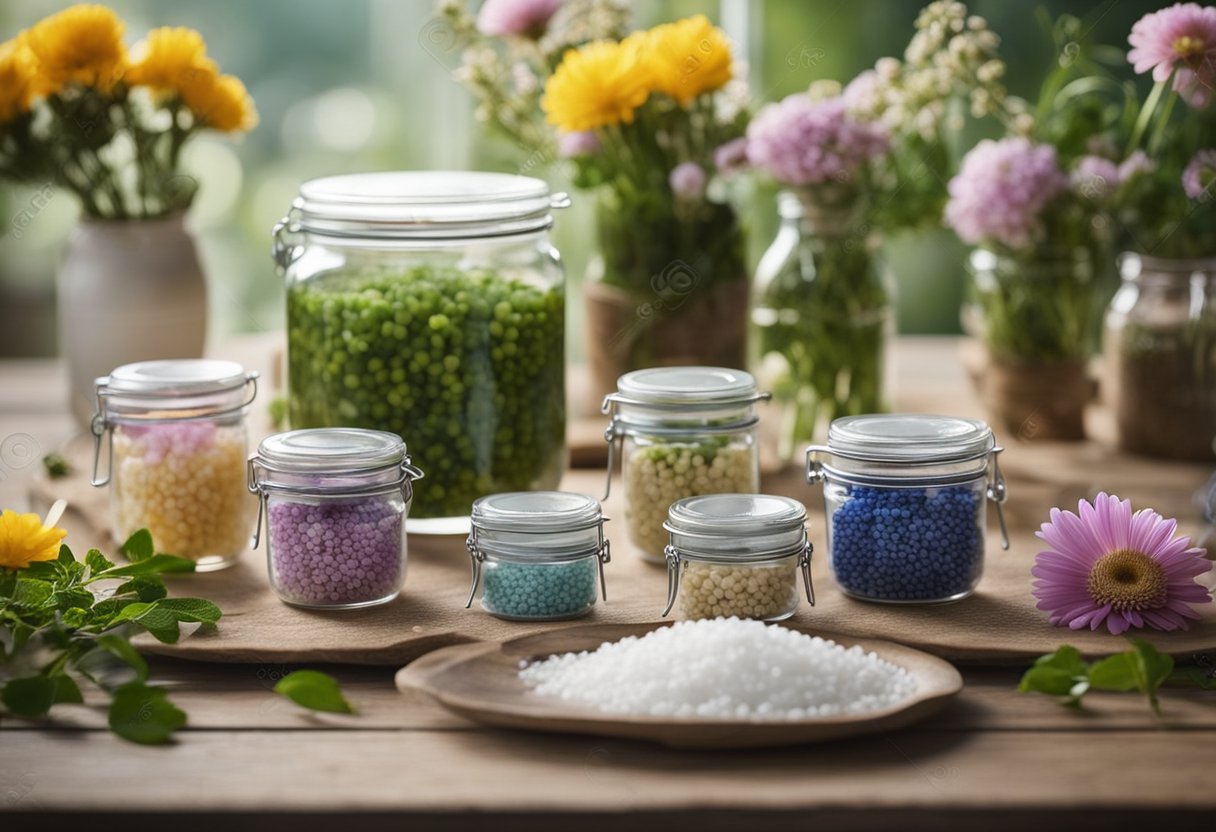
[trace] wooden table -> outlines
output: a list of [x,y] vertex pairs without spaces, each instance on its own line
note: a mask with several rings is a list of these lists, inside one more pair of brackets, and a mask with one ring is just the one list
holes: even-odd
[[[625,741],[523,734],[479,728],[393,690],[391,668],[330,668],[361,712],[350,717],[308,715],[270,692],[275,680],[291,669],[277,665],[205,665],[158,659],[152,671],[191,719],[172,748],[144,748],[125,743],[106,732],[104,710],[64,706],[51,726],[4,719],[0,726],[0,829],[56,828],[71,815],[87,815],[93,827],[224,829],[325,828],[354,814],[356,829],[609,829],[633,825],[671,829],[1029,829],[1209,828],[1216,809],[1216,692],[1170,690],[1165,696],[1166,718],[1154,719],[1136,695],[1091,694],[1082,714],[1014,691],[1020,671],[1013,668],[965,668],[966,689],[955,707],[918,727],[892,734],[828,745],[763,752],[686,753]],[[0,362],[0,496],[0,507],[22,506],[30,442],[40,456],[75,430],[61,403],[62,376],[54,362]],[[895,397],[904,409],[979,413],[964,381],[952,339],[900,339]],[[265,349],[262,341],[230,345],[241,357]]]

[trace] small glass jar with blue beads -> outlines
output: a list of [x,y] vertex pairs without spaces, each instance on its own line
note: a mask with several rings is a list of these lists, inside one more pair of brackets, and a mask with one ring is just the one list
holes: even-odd
[[1000,450],[989,426],[982,421],[948,416],[898,413],[843,417],[831,422],[826,445],[811,445],[806,452],[806,478],[809,483],[823,482],[829,564],[836,583],[846,595],[860,600],[896,604],[934,604],[962,600],[974,592],[983,571],[987,501],[996,504],[1004,549],[1009,547],[1002,507],[1007,489],[997,461]]
[[498,618],[520,621],[559,620],[584,616],[594,608],[598,594],[606,601],[603,566],[610,560],[610,548],[603,529],[604,518],[598,500],[570,492],[541,491],[492,494],[474,501],[470,521],[471,530],[466,545],[472,562],[472,582],[465,608],[469,608],[480,592],[482,609]]

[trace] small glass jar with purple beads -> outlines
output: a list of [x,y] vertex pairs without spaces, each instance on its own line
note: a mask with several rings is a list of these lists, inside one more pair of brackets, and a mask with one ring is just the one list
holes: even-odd
[[413,496],[413,482],[424,474],[412,464],[402,439],[394,433],[354,428],[326,428],[293,431],[268,436],[248,462],[248,488],[259,497],[260,513],[253,544],[256,549],[265,517],[270,584],[282,600],[290,605],[309,608],[350,609],[389,603],[400,593],[406,566],[405,522]]
[[980,580],[984,564],[986,506],[989,499],[996,504],[1004,548],[1009,548],[1002,508],[1007,489],[996,458],[1001,451],[988,425],[981,421],[948,416],[896,413],[842,417],[831,422],[826,445],[807,447],[806,481],[824,484],[828,558],[834,580],[845,595],[861,600],[897,604],[933,604],[960,600],[972,594]]

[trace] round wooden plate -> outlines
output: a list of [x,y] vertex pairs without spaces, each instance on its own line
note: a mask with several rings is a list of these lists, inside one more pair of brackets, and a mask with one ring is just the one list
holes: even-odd
[[473,643],[442,648],[420,658],[398,671],[396,682],[398,689],[422,691],[451,711],[474,722],[495,727],[640,739],[680,748],[722,749],[764,747],[812,743],[893,730],[912,724],[940,710],[963,689],[960,673],[946,661],[909,647],[885,641],[834,636],[799,627],[793,629],[832,638],[843,646],[858,646],[908,670],[918,685],[913,696],[887,709],[864,714],[825,717],[794,721],[766,722],[696,718],[684,719],[608,714],[589,707],[532,693],[517,676],[520,663],[560,653],[597,649],[603,642],[646,633],[669,623],[647,624],[610,624],[577,626],[498,643]]

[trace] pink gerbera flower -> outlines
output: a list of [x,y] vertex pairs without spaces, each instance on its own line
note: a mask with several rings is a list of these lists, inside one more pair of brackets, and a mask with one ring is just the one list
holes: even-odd
[[479,31],[489,37],[500,37],[516,35],[530,35],[535,36],[541,33],[550,19],[561,5],[564,0],[486,0],[479,11],[476,24]]
[[1192,2],[1176,4],[1146,15],[1134,24],[1128,40],[1132,47],[1127,57],[1138,74],[1152,70],[1154,81],[1164,82],[1175,72],[1174,88],[1179,91],[1192,107],[1206,107],[1216,84],[1216,7],[1204,6]]
[[1032,573],[1036,578],[1033,593],[1039,609],[1048,611],[1053,625],[1096,630],[1104,623],[1111,634],[1147,626],[1162,630],[1188,629],[1188,620],[1201,617],[1190,605],[1211,602],[1210,591],[1193,579],[1212,568],[1200,549],[1191,547],[1190,537],[1174,537],[1176,522],[1146,508],[1132,514],[1131,503],[1101,492],[1092,503],[1081,499],[1077,514],[1055,508],[1036,534],[1051,547],[1037,554]]

